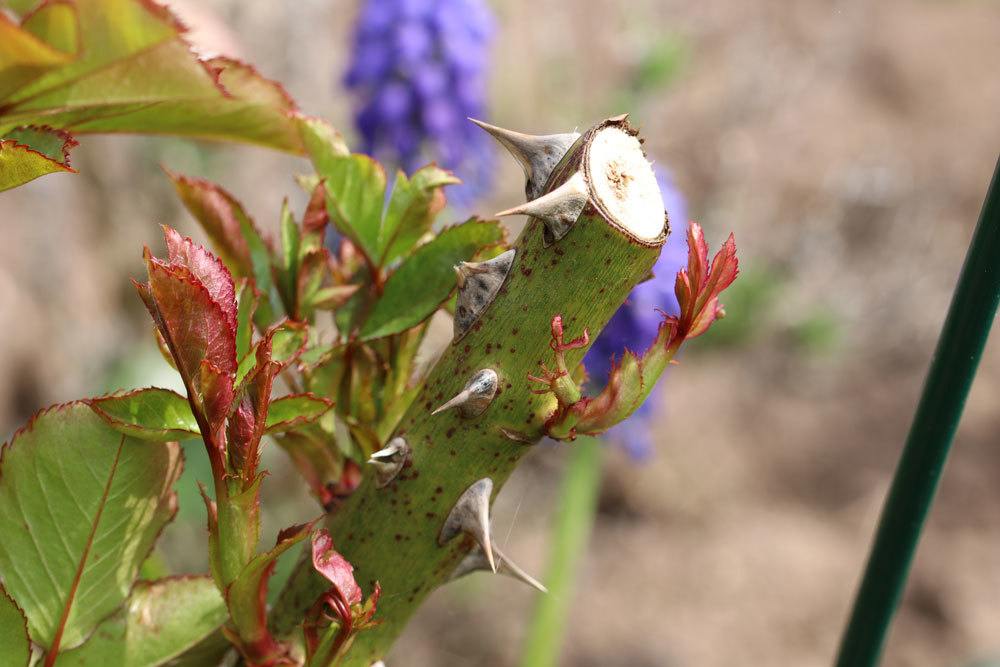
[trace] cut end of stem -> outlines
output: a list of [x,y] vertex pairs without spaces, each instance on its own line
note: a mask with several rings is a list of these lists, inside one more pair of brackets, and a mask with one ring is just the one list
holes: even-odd
[[610,219],[638,239],[644,241],[655,241],[664,234],[666,221],[663,202],[652,167],[644,154],[638,138],[618,125],[611,124],[599,130],[590,145],[585,165],[594,203],[609,215]]

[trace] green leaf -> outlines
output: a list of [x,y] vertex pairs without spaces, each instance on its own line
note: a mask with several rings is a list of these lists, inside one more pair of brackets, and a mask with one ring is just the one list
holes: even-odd
[[227,619],[227,611],[223,600],[211,578],[203,576],[189,576],[139,582],[123,609],[99,625],[93,636],[80,648],[62,653],[56,663],[56,667],[87,667],[95,665],[138,667],[154,667],[181,654],[213,633]]
[[[322,173],[331,169],[335,159],[351,155],[342,136],[328,123],[321,119],[300,115],[296,119],[301,140],[312,162],[317,173]],[[320,179],[307,186],[306,190],[311,193]],[[311,175],[302,178],[311,179]]]
[[8,591],[25,611],[32,640],[47,649],[71,648],[81,643],[100,622],[122,604],[159,533],[176,512],[176,496],[171,490],[182,469],[180,447],[175,443],[158,444],[137,440],[116,431],[81,401],[51,408],[36,415],[3,449],[0,494],[0,571]]
[[258,341],[239,361],[234,380],[234,386],[239,387],[249,374],[256,366],[256,350],[262,341]]
[[68,133],[45,127],[26,126],[11,130],[2,138],[6,140],[12,140],[20,144],[24,145],[69,169],[69,151],[78,144]]
[[[136,57],[115,70],[93,78],[92,85],[100,93],[140,70],[159,77],[164,89],[134,91],[130,98],[151,98],[149,104],[135,105],[131,99],[116,103],[102,102],[104,113],[99,116],[78,108],[55,116],[75,132],[123,132],[173,134],[213,140],[234,140],[301,154],[304,150],[292,118],[297,106],[279,84],[263,77],[250,65],[226,58],[215,58],[202,62],[196,61],[182,42],[171,42],[155,48],[150,54]],[[170,89],[165,86],[181,72],[185,77]],[[204,72],[215,72],[215,78],[202,79]]]
[[397,174],[384,220],[379,233],[379,266],[385,266],[411,249],[426,232],[430,231],[435,215],[444,207],[446,200],[442,190],[444,186],[461,182],[453,174],[434,165],[429,165],[420,169],[409,178],[401,171]]
[[354,295],[359,289],[358,285],[348,284],[350,285],[335,285],[321,288],[309,295],[308,306],[313,309],[326,310],[336,310],[344,306]]
[[331,218],[339,231],[349,237],[372,262],[378,257],[379,231],[381,225],[386,183],[384,168],[374,159],[362,154],[352,154],[344,157],[331,157],[319,163],[314,162],[317,171],[324,180],[327,192],[327,207]]
[[179,38],[180,30],[168,12],[148,3],[131,0],[88,0],[74,3],[77,10],[80,41],[94,47],[83,49],[79,56],[66,65],[49,71],[37,78],[5,102],[9,103],[31,98],[42,92],[66,88],[71,91],[76,82],[84,80],[91,74],[98,74],[115,63],[145,52],[159,44]]
[[37,4],[38,0],[2,0],[0,3],[0,7],[8,8],[16,14],[24,14],[30,11]]
[[291,321],[286,321],[273,329],[272,336],[272,360],[286,366],[297,358],[303,352],[308,339],[308,329],[305,324]]
[[283,553],[303,540],[309,533],[315,522],[290,527],[279,532],[275,547],[264,553],[255,556],[232,582],[227,591],[227,599],[233,625],[237,628],[241,641],[253,645],[259,651],[266,653],[269,649],[274,650],[276,643],[267,626],[266,607],[268,581],[275,568],[277,560]]
[[315,421],[328,412],[334,406],[331,401],[314,395],[310,393],[285,396],[270,402],[267,415],[265,433],[271,434],[284,432]]
[[349,153],[341,136],[326,123],[313,119],[302,118],[299,122],[301,137],[316,171],[325,184],[327,195],[327,208],[331,218],[338,230],[349,238],[371,259],[377,255],[379,230],[381,223],[386,183],[385,171],[379,163],[366,155]]
[[256,321],[264,326],[270,324],[270,308],[268,304],[272,286],[270,249],[252,219],[246,212],[241,203],[226,190],[213,182],[166,171],[184,205],[205,231],[212,243],[213,248],[235,277],[253,278],[260,297],[257,306]]
[[[91,0],[79,3],[80,40],[89,47],[81,51],[80,56],[64,66],[49,70],[4,101],[0,125],[42,123],[79,132],[124,132],[169,133],[206,138],[246,141],[298,153],[304,152],[294,102],[279,85],[260,76],[251,66],[225,57],[199,61],[181,37],[180,26],[165,8],[134,0]],[[73,44],[72,36],[65,35],[64,21],[44,21],[45,37],[60,45]]]
[[78,56],[80,49],[79,20],[76,5],[68,2],[37,2],[33,10],[22,19],[22,27],[50,46],[68,55]]
[[5,589],[0,584],[0,656],[4,657],[5,663],[11,667],[28,667],[30,655],[30,643],[26,618],[21,610],[7,593]]
[[148,388],[92,399],[86,402],[116,430],[136,438],[161,442],[183,440],[200,436],[200,430],[186,398],[170,390],[158,388]]
[[276,267],[279,278],[279,286],[285,306],[287,315],[292,318],[297,318],[297,301],[299,268],[301,241],[300,230],[289,208],[287,198],[283,202],[280,217],[280,227],[282,246],[281,262]]
[[331,259],[329,250],[323,246],[304,252],[297,268],[298,273],[295,299],[298,319],[313,321],[316,308],[336,308],[346,302],[357,290],[357,285],[330,285],[333,275],[331,268]]
[[74,54],[67,53],[51,44],[25,26],[19,26],[4,14],[0,13],[0,100],[11,94],[51,69],[62,66],[72,61]]
[[253,283],[246,279],[241,279],[237,287],[237,329],[236,342],[238,359],[242,359],[249,352],[253,336],[253,318],[257,307],[258,299]]
[[470,220],[457,226],[446,229],[432,241],[420,247],[393,273],[385,284],[384,291],[361,330],[362,340],[369,340],[401,332],[418,324],[430,316],[449,295],[455,286],[454,265],[461,261],[472,259],[475,254],[484,248],[502,243],[504,239],[504,230],[497,221]]
[[57,161],[33,149],[14,140],[5,140],[0,140],[0,191],[13,188],[50,173],[63,172],[76,173],[74,169],[66,162]]
[[[0,14],[0,137],[19,125],[44,125],[76,133],[123,132],[174,134],[217,140],[234,140],[305,154],[307,141],[314,150],[325,144],[328,150],[336,150],[337,132],[321,121],[301,116],[294,101],[280,85],[261,76],[252,66],[229,58],[198,59],[182,36],[183,28],[166,8],[145,0],[79,0],[75,2],[43,2],[17,25],[7,14]],[[49,165],[45,172],[37,159],[30,165],[1,164],[7,188],[56,169]]]

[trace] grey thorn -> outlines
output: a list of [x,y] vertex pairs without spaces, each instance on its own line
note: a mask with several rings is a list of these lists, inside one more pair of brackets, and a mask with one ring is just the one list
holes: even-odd
[[529,437],[529,436],[519,431],[502,426],[498,426],[498,429],[504,437],[512,441],[527,445],[533,445],[537,442]]
[[490,478],[483,478],[470,485],[459,498],[447,517],[438,537],[438,544],[442,546],[461,533],[472,536],[484,553],[490,570],[497,573],[497,567],[491,543],[490,531],[489,504],[494,484]]
[[489,406],[495,397],[499,383],[498,374],[492,369],[487,368],[476,372],[463,389],[454,397],[430,413],[434,415],[451,408],[457,407],[459,414],[465,418],[472,418],[481,415]]
[[565,236],[582,212],[589,200],[589,191],[583,172],[577,172],[564,183],[554,190],[538,198],[519,206],[496,213],[497,217],[512,215],[528,215],[539,219],[544,223],[546,231],[546,244],[559,240]]
[[[497,572],[511,577],[522,582],[543,593],[548,593],[548,589],[540,582],[527,573],[496,547],[492,549],[497,559]],[[482,549],[477,546],[472,549],[459,564],[449,578],[453,580],[477,571],[486,571],[490,569],[489,564]]]
[[503,285],[514,261],[516,251],[512,248],[492,259],[482,262],[462,262],[455,267],[457,283],[459,288],[454,317],[454,341],[457,341],[467,333],[492,302]]
[[394,480],[405,463],[411,450],[404,438],[400,437],[395,437],[382,449],[373,453],[367,462],[375,468],[375,483],[377,488],[383,488]]
[[530,135],[502,128],[471,118],[471,121],[489,133],[510,152],[523,168],[526,180],[525,192],[528,200],[536,199],[543,191],[551,172],[580,136],[578,132],[548,135]]

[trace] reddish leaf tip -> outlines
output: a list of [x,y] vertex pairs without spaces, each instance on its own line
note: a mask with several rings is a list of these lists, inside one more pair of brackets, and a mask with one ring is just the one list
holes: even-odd
[[334,548],[332,537],[326,529],[322,529],[314,533],[312,540],[312,558],[314,569],[330,581],[337,593],[350,605],[360,602],[362,598],[362,593],[353,576],[353,566],[338,552]]

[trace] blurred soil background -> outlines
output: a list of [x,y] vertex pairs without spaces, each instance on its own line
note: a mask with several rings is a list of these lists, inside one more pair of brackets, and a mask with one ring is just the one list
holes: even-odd
[[[562,665],[582,666],[827,666],[832,660],[880,508],[1000,145],[1000,4],[988,0],[708,1],[704,2],[497,0],[491,122],[530,132],[560,132],[627,110],[642,128],[650,155],[670,168],[714,250],[730,230],[736,232],[743,274],[725,300],[729,317],[696,343],[669,374],[656,428],[658,452],[641,466],[609,447],[598,517],[576,596]],[[200,238],[158,165],[216,180],[240,197],[262,227],[275,231],[282,197],[304,204],[291,175],[309,169],[305,161],[256,148],[198,144],[178,139],[85,136],[72,161],[81,174],[48,176],[0,196],[3,242],[0,246],[0,436],[11,432],[41,406],[122,387],[178,384],[157,354],[148,320],[127,278],[142,276],[141,245],[159,248],[161,222]],[[1000,336],[988,346],[885,658],[886,667],[964,666],[1000,656]],[[336,0],[290,2],[192,1],[175,7],[195,29],[192,38],[203,50],[243,57],[286,86],[304,110],[330,119],[351,138],[350,103],[337,85],[347,57],[355,3]],[[477,575],[435,593],[388,659],[390,667],[516,665],[534,593],[506,578]],[[505,488],[495,511],[497,540],[531,572],[544,571],[549,523],[568,446],[541,445]],[[190,446],[180,516],[160,545],[163,567],[205,570],[203,508],[192,480],[208,476],[201,446]],[[270,451],[265,541],[281,527],[317,513],[281,452]],[[495,194],[475,208],[485,214],[521,202],[523,182],[517,164],[501,157]]]

